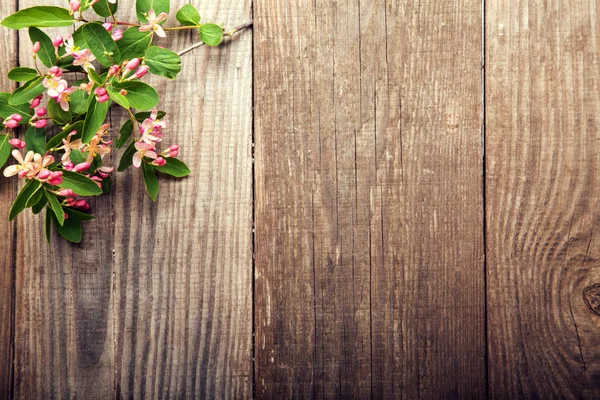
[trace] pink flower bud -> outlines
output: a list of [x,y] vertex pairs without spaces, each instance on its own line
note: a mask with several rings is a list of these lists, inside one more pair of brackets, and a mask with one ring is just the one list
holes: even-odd
[[112,66],[111,66],[108,72],[108,77],[109,77],[113,76],[117,74],[120,68],[118,65],[114,65]]
[[75,206],[78,207],[84,207],[87,203],[87,201],[82,199],[83,200],[80,200],[76,201]]
[[128,93],[128,91],[124,89],[121,89],[120,92],[121,95],[126,96]]
[[50,170],[42,170],[37,176],[37,177],[39,180],[43,180],[48,179],[51,175],[52,174]]
[[171,151],[169,155],[171,157],[177,157],[179,155],[179,151],[177,150],[173,151]]
[[87,170],[91,167],[90,163],[86,162],[82,162],[84,163],[77,164],[74,168],[73,171],[76,172],[82,172]]
[[16,121],[12,119],[8,119],[4,121],[5,128],[6,127],[10,129],[14,129],[18,127],[19,123]]
[[97,100],[99,103],[103,103],[108,101],[109,99],[109,97],[106,93],[105,95],[99,96]]
[[72,171],[74,169],[75,165],[70,161],[68,162],[64,164],[63,164],[65,169],[69,171]]
[[17,139],[18,138],[14,138],[9,140],[9,144],[15,147],[20,148],[21,140]]
[[64,213],[64,218],[65,220],[69,218],[68,214],[66,213]]
[[38,41],[34,43],[32,49],[33,53],[36,54],[38,53],[41,47],[41,45],[39,41]]
[[58,78],[62,76],[62,71],[59,67],[55,66],[53,66],[49,71],[50,74],[55,76]]
[[45,120],[39,120],[35,123],[35,127],[39,129],[45,128],[47,125],[47,120],[43,119]]
[[178,151],[180,147],[179,145],[173,145],[168,148],[172,151]]
[[112,32],[112,37],[115,42],[121,40],[123,37],[123,31],[119,29],[117,29]]
[[132,71],[137,68],[140,64],[140,60],[138,58],[134,58],[127,63],[126,68],[128,71]]
[[31,109],[38,107],[40,105],[41,101],[41,100],[37,98],[33,100],[31,104],[30,108],[33,108]]
[[[75,196],[75,195],[72,189],[62,189],[58,194],[63,197],[70,197]],[[69,200],[68,198],[67,200]]]
[[164,158],[159,156],[153,162],[153,164],[158,166],[161,167],[165,165],[167,163],[165,159]]
[[148,66],[144,65],[140,67],[139,67],[135,74],[135,77],[139,79],[146,75],[148,71]]
[[79,10],[81,5],[81,1],[79,0],[71,0],[70,3],[70,7],[73,12],[75,12]]
[[42,107],[41,107],[36,110],[36,115],[40,117],[42,117],[46,115],[47,113],[47,109]]
[[64,39],[60,36],[58,36],[53,39],[53,43],[54,47],[58,47],[64,44]]
[[48,183],[52,185],[59,185],[63,182],[63,178],[62,177],[63,173],[60,171],[55,171],[57,172],[52,172],[48,180]]
[[107,94],[106,88],[100,87],[95,90],[95,94],[99,96],[103,96]]
[[21,122],[23,119],[23,117],[19,114],[12,114],[10,118],[16,120],[17,122]]
[[114,26],[112,23],[111,23],[105,22],[107,23],[103,23],[103,27],[109,32],[111,32]]
[[21,170],[18,174],[19,177],[22,178],[26,178],[29,172],[28,170]]

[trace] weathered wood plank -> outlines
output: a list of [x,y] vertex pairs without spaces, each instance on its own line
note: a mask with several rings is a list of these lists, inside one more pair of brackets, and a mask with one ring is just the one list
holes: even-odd
[[481,95],[481,2],[467,0],[460,3],[406,4],[399,2],[336,1],[332,2],[257,0],[255,4],[256,266],[256,380],[258,397],[438,397],[442,396],[479,397],[486,395],[482,218]]
[[[145,191],[140,171],[133,170],[117,177],[115,197],[116,334],[117,350],[117,396],[142,398],[250,398],[252,393],[251,358],[252,336],[252,73],[252,34],[245,31],[230,44],[218,49],[202,48],[184,56],[182,72],[176,82],[152,78],[162,96],[160,108],[168,112],[165,144],[181,144],[181,157],[190,167],[193,175],[182,181],[161,177],[161,191],[157,204],[153,204]],[[220,22],[232,27],[251,18],[251,0],[196,3],[204,20]],[[169,32],[168,41],[157,41],[176,49],[182,49],[199,40],[198,34]],[[118,12],[122,19],[129,20],[135,13],[132,1],[131,8]],[[177,10],[188,1],[172,1],[171,22]],[[123,114],[112,114],[114,122],[124,122]]]
[[[35,216],[28,210],[18,217],[16,309],[15,392],[16,398],[110,398],[114,393],[114,353],[112,299],[112,251],[113,245],[111,220],[112,202],[110,197],[105,197],[91,204],[97,219],[85,224],[84,241],[79,245],[70,245],[54,232],[50,246],[46,242],[43,227],[43,215]],[[19,31],[19,61],[22,66],[32,66],[31,43],[26,29]],[[51,37],[70,33],[67,28],[45,30]],[[35,0],[19,0],[20,9],[40,4]],[[52,0],[44,4],[64,6],[64,1]]]
[[[17,192],[17,183],[15,179],[9,180],[0,175],[0,220],[0,260],[0,399],[7,399],[12,397],[12,378],[14,347],[14,306],[15,264],[14,259],[16,243],[14,239],[16,232],[16,222],[7,223],[11,203]],[[17,35],[15,31],[2,27],[0,33],[3,39],[0,43],[0,54],[4,54],[3,61],[0,65],[0,91],[10,91],[17,86],[6,77],[7,72],[18,65],[17,48]],[[0,16],[4,17],[9,15],[17,10],[16,0],[0,2]]]
[[600,281],[598,234],[600,192],[598,144],[600,105],[599,41],[600,37],[598,2],[593,0],[516,1],[488,0],[487,17],[487,121],[488,281],[490,395],[495,398],[600,398],[600,317],[587,307],[583,295],[584,288]]

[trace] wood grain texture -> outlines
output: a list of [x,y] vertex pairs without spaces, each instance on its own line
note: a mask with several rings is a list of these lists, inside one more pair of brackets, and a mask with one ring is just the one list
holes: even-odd
[[[16,222],[7,222],[11,203],[17,192],[17,179],[8,180],[1,176],[0,189],[0,235],[0,243],[0,399],[8,399],[12,397],[12,381],[14,346],[14,308],[15,264],[14,260],[15,246]],[[17,86],[6,77],[8,71],[18,65],[17,48],[17,33],[1,26],[0,33],[4,39],[0,41],[0,54],[5,55],[0,65],[0,91],[9,91]],[[16,1],[5,1],[0,4],[0,16],[9,15],[17,10]]]
[[[44,220],[43,213],[36,217],[28,209],[18,217],[17,257],[15,379],[15,398],[72,398],[79,397],[104,399],[112,396],[114,383],[114,354],[112,296],[112,201],[109,196],[92,202],[92,208],[97,219],[85,224],[84,241],[79,245],[69,244],[54,231],[51,244],[47,244],[44,234]],[[21,66],[32,66],[31,43],[26,29],[19,31],[19,62]],[[51,37],[70,34],[69,28],[58,29],[44,29]],[[19,10],[39,4],[37,0],[19,0]],[[44,4],[64,6],[64,1],[52,0]]]
[[350,397],[482,397],[486,394],[482,218],[481,89],[481,3],[474,1],[410,4],[400,2],[255,0],[256,277],[256,389],[258,398]]
[[[139,170],[132,170],[117,177],[115,190],[115,294],[117,359],[116,370],[117,396],[139,398],[250,398],[252,391],[252,136],[252,34],[247,30],[224,47],[215,49],[201,48],[183,57],[183,71],[175,82],[156,78],[150,79],[162,97],[160,108],[168,112],[165,145],[181,144],[181,157],[190,167],[192,175],[182,181],[160,177],[161,192],[155,205],[147,195]],[[222,0],[195,4],[206,21],[224,22],[228,28],[251,19],[251,1]],[[169,32],[168,39],[156,43],[181,50],[199,40],[198,34]],[[130,9],[120,9],[119,14],[124,21],[134,15],[134,2],[129,2]],[[171,24],[176,13],[187,1],[171,1]],[[116,127],[124,121],[122,114],[111,114]]]
[[598,2],[593,0],[516,1],[488,0],[487,17],[487,108],[488,167],[487,171],[489,327],[489,362],[490,394],[492,398],[576,398],[591,399],[600,397],[600,317],[587,306],[583,295],[585,288],[600,283],[598,229],[599,181],[600,76],[598,51],[600,35]]

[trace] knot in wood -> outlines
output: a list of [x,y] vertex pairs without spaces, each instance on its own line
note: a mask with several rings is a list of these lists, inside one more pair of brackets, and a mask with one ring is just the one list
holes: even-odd
[[585,288],[583,292],[583,297],[586,304],[593,313],[600,316],[600,282],[592,285]]

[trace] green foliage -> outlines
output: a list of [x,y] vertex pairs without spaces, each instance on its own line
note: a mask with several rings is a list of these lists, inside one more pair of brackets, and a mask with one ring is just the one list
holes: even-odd
[[86,113],[89,101],[89,95],[83,90],[75,90],[71,95],[70,112],[74,115],[80,115]]
[[99,16],[107,18],[116,13],[118,8],[118,2],[114,4],[110,3],[106,0],[100,0],[95,4],[93,5],[93,9]]
[[11,153],[12,146],[8,142],[10,139],[8,135],[4,134],[0,134],[0,169],[4,166],[8,159]]
[[22,123],[28,123],[31,117],[31,111],[28,104],[14,105],[9,104],[11,94],[6,92],[0,92],[0,117],[7,118],[13,114],[18,114],[24,117]]
[[27,129],[25,137],[25,141],[27,145],[27,150],[33,151],[39,154],[45,154],[46,142],[46,129],[39,129],[34,126],[31,126]]
[[142,165],[144,179],[147,190],[149,194],[153,201],[156,201],[159,193],[159,186],[154,167],[146,162],[143,162]]
[[200,29],[201,40],[207,45],[212,47],[220,45],[223,42],[224,32],[222,27],[215,24],[209,23],[207,24],[203,24]]
[[54,194],[45,190],[45,195],[47,199],[49,207],[51,208],[54,213],[54,217],[55,217],[59,225],[63,225],[65,220],[63,207],[60,202]]
[[170,0],[136,0],[136,11],[138,19],[142,22],[147,22],[146,14],[152,9],[156,12],[156,16],[163,12],[170,13]]
[[22,67],[18,67],[12,69],[8,74],[8,78],[14,81],[19,82],[26,82],[37,78],[39,74],[36,70],[32,68]]
[[125,145],[131,136],[133,131],[133,124],[131,120],[127,120],[124,124],[120,130],[120,135],[116,142],[116,147],[120,149],[121,148]]
[[93,22],[95,23],[88,23],[83,26],[82,31],[83,36],[88,46],[92,53],[103,66],[108,67],[112,66],[115,63],[114,60],[118,60],[120,56],[119,50],[116,43],[109,32],[99,23]]
[[199,26],[200,24],[201,17],[197,9],[191,4],[187,4],[178,11],[176,15],[177,20],[183,25],[188,26]]
[[124,96],[117,90],[116,90],[111,87],[107,87],[107,92],[109,96],[114,102],[118,104],[122,107],[126,109],[129,109],[130,105],[128,99]]
[[101,188],[92,180],[81,174],[74,172],[65,170],[63,173],[63,182],[58,186],[64,189],[72,189],[76,193],[81,196],[96,196],[102,194]]
[[114,87],[119,90],[124,89],[127,91],[126,97],[131,107],[143,111],[150,110],[157,106],[160,100],[159,95],[153,87],[145,83],[138,81],[127,81],[114,84]]
[[117,169],[118,172],[123,172],[127,170],[133,163],[133,155],[135,154],[136,150],[134,146],[136,142],[131,142],[130,144],[123,154],[120,161],[119,165]]
[[55,99],[49,99],[47,108],[49,116],[59,125],[64,125],[72,121],[72,115],[70,111],[64,111],[60,105]]
[[62,131],[56,135],[51,138],[47,143],[46,147],[46,151],[53,149],[62,145],[62,140],[67,138],[68,134],[74,131],[80,132],[83,127],[84,121],[78,121],[68,126]]
[[35,6],[37,7],[26,8],[15,13],[3,20],[1,24],[6,27],[13,29],[19,29],[27,27],[68,27],[73,25],[75,21],[69,10],[63,8],[51,6]]
[[188,176],[191,172],[185,163],[178,159],[169,157],[170,158],[166,158],[167,164],[161,167],[156,166],[154,167],[158,172],[170,175],[174,177],[180,178]]
[[9,105],[19,105],[24,104],[32,100],[44,92],[45,88],[42,83],[44,78],[41,76],[29,81],[19,88],[13,93],[8,101]]
[[103,124],[106,118],[108,112],[109,106],[109,102],[100,103],[96,100],[95,96],[90,96],[89,104],[83,128],[82,135],[82,141],[85,143],[89,143]]
[[117,42],[120,53],[120,59],[117,61],[121,62],[135,58],[139,58],[143,57],[146,51],[152,43],[152,34],[149,32],[140,32],[138,27],[132,27],[125,31],[122,39]]
[[9,221],[11,221],[20,213],[26,208],[27,203],[29,199],[38,189],[41,185],[40,181],[33,179],[35,180],[30,180],[26,183],[17,196],[11,208],[9,215]]
[[[82,225],[80,221],[74,218],[69,218],[64,220],[64,224],[61,225],[57,219],[55,214],[51,214],[51,217],[57,230],[62,237],[69,241],[73,243],[80,243],[82,239]],[[49,234],[47,230],[47,237],[49,237]]]
[[52,39],[49,36],[39,29],[35,27],[29,27],[29,34],[32,44],[36,42],[40,42],[40,49],[37,56],[44,65],[49,68],[56,64],[57,59]]
[[152,46],[146,51],[145,58],[145,63],[149,68],[150,72],[156,75],[164,76],[170,79],[175,79],[181,70],[181,57],[175,53],[167,49],[161,48],[157,46]]

